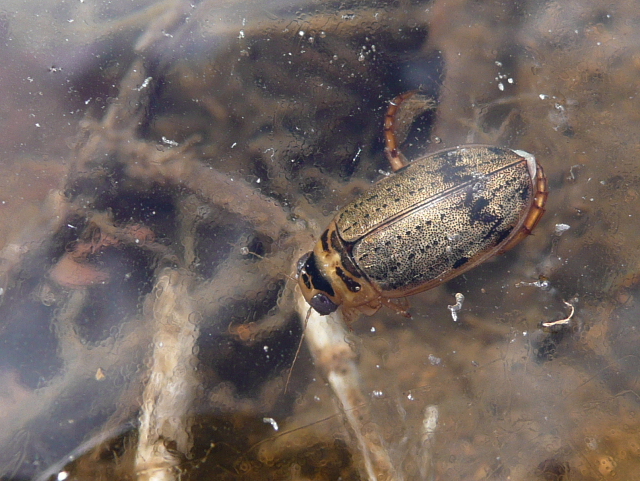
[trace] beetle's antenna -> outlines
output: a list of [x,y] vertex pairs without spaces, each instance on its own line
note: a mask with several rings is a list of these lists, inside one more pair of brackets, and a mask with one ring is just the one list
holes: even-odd
[[297,279],[285,273],[282,274],[289,280],[295,283],[297,282]]
[[[252,255],[256,257],[261,260],[271,262],[273,266],[273,261],[272,261],[266,257],[254,252],[250,251],[249,250],[245,248],[241,248],[241,254],[244,255]],[[297,279],[285,273],[282,274],[289,280],[297,283]],[[234,247],[235,247],[235,244],[231,243],[228,244]]]
[[294,365],[299,355],[304,339],[305,333],[307,326],[309,318],[313,308],[309,307],[303,326],[303,330],[296,352],[286,379],[284,390],[284,394],[286,394],[291,377]]

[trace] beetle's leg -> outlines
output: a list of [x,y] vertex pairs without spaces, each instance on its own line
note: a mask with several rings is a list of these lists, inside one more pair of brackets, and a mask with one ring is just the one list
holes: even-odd
[[[350,333],[352,330],[351,325],[358,319],[363,312],[360,309],[360,307],[354,308],[345,308],[343,304],[341,307],[342,315],[346,325],[349,327]],[[377,310],[373,311],[374,314]],[[369,315],[371,314],[366,314]]]
[[370,316],[374,314],[380,309],[381,305],[379,301],[374,301],[374,302],[367,304],[360,305],[353,309],[358,315],[354,316],[350,314],[349,310],[342,308],[345,312],[345,316],[351,320],[356,320],[359,314],[363,314],[367,316]]
[[417,91],[409,91],[394,98],[390,103],[384,118],[384,120],[385,153],[389,161],[394,172],[408,165],[408,161],[399,150],[396,134],[396,116],[403,102],[414,95]]
[[412,318],[411,314],[408,312],[409,306],[409,301],[405,298],[394,298],[396,299],[383,298],[381,300],[383,305],[401,315],[406,318]]
[[408,132],[414,120],[425,112],[434,108],[436,104],[433,99],[425,95],[420,94],[416,91],[410,91],[396,97],[390,104],[385,115],[384,125],[385,147],[385,153],[389,161],[394,172],[409,164],[404,155],[400,152],[399,147],[402,142],[406,139]]

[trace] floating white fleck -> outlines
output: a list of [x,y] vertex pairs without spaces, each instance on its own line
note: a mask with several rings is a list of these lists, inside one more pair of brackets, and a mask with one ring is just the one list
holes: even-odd
[[448,308],[451,312],[452,318],[454,322],[457,322],[458,318],[457,313],[462,309],[462,305],[465,299],[464,295],[460,293],[456,293],[455,295],[456,303],[455,305],[449,305],[447,306]]
[[275,419],[268,417],[264,417],[263,420],[263,422],[271,425],[275,431],[279,431],[279,427]]
[[140,91],[146,88],[150,83],[152,79],[152,77],[147,77],[137,89],[134,90]]
[[179,145],[178,142],[167,138],[164,136],[163,135],[161,139],[164,144],[176,147]]

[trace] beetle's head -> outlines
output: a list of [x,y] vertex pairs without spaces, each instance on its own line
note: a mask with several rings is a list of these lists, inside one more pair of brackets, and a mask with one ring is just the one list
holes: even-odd
[[301,257],[297,264],[297,270],[300,288],[307,302],[321,315],[327,315],[337,310],[340,303],[330,282],[319,268],[317,264],[317,259],[313,252],[309,252]]

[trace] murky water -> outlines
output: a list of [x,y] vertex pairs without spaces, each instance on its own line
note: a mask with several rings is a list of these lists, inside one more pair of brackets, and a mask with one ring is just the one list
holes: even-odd
[[[0,7],[1,148],[0,239],[2,276],[0,314],[0,478],[5,479],[324,479],[571,480],[636,479],[640,470],[637,318],[640,178],[637,83],[640,66],[639,11],[636,2],[476,2],[461,0],[406,3],[366,2],[349,4],[205,1],[193,4],[170,0],[159,2],[43,2],[29,6],[11,1]],[[318,351],[317,332],[309,334],[294,364],[302,328],[293,279],[296,263],[339,208],[390,169],[383,152],[382,122],[389,99],[415,88],[437,100],[436,109],[418,117],[402,149],[408,157],[466,143],[488,143],[532,152],[543,167],[551,188],[545,215],[533,234],[516,248],[436,289],[411,297],[411,320],[387,310],[357,320],[345,330],[338,319],[328,323],[338,336]],[[349,375],[337,381],[335,358],[349,361]],[[466,297],[454,323],[450,312],[457,292]]]

